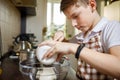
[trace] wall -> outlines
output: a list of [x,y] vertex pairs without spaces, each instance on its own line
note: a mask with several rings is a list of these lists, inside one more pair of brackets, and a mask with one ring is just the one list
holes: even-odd
[[97,10],[100,15],[100,16],[104,16],[104,11],[105,1],[103,0],[96,0],[97,2]]
[[120,1],[115,1],[117,2],[114,2],[107,6],[105,6],[104,11],[104,16],[111,20],[115,20],[120,21]]
[[11,0],[0,0],[0,26],[1,30],[0,28],[1,32],[1,35],[0,35],[2,38],[2,53],[3,53],[7,52],[12,43],[13,39],[12,38],[17,36],[20,32],[20,13],[19,12],[15,7],[10,1]]
[[42,31],[45,26],[46,28],[46,12],[47,0],[37,0],[36,14],[36,16],[27,16],[27,20],[26,29],[27,31],[25,32],[30,33],[34,33],[37,38],[38,41],[41,42],[43,40]]

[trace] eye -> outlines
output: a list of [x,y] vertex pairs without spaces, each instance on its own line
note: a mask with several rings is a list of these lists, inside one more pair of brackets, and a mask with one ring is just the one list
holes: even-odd
[[72,17],[74,18],[72,19],[76,19],[78,16],[79,15],[76,15]]
[[74,14],[72,18],[75,19],[79,17],[80,13],[81,12]]

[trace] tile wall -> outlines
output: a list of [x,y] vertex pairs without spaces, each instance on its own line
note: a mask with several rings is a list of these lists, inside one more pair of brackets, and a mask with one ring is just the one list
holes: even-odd
[[2,50],[2,54],[6,53],[12,44],[13,38],[14,37],[16,37],[20,32],[20,22],[21,18],[20,17],[20,13],[16,7],[14,6],[10,0],[0,0],[0,25],[1,35],[0,35],[2,38],[2,42],[1,46]]

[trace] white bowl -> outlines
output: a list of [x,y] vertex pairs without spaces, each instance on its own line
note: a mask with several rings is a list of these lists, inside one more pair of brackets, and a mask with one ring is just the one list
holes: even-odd
[[42,47],[38,47],[36,50],[36,54],[37,58],[42,64],[46,65],[50,65],[54,63],[56,61],[57,55],[54,55],[50,58],[45,59],[47,58],[43,59],[42,59],[45,54],[51,47],[49,46],[40,46]]

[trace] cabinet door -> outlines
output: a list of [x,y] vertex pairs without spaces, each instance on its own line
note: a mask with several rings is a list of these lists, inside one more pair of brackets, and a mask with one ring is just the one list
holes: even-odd
[[104,11],[104,16],[111,20],[115,20],[120,21],[120,1],[115,1],[117,2],[114,2],[111,4],[107,6],[105,6]]

